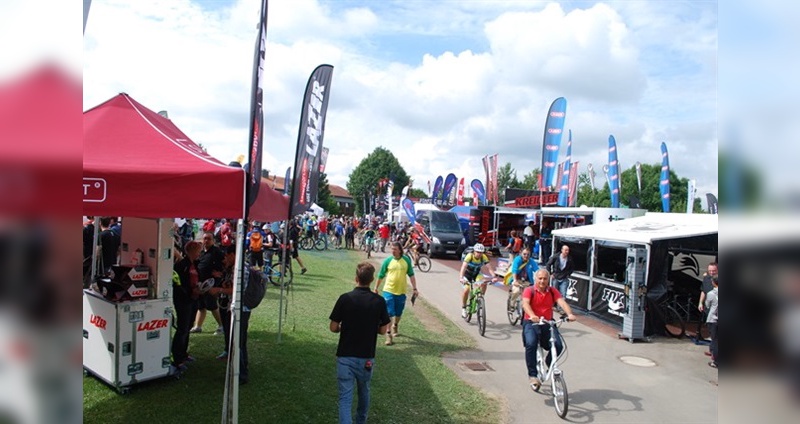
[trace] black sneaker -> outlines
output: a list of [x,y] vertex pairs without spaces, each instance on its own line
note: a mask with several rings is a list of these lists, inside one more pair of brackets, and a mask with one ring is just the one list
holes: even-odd
[[301,275],[306,273],[307,272],[307,268],[302,268],[301,273]]

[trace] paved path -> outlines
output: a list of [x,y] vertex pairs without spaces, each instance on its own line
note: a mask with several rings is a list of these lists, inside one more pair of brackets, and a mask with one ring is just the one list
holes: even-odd
[[[578,423],[717,423],[717,370],[707,366],[708,358],[702,353],[707,347],[694,345],[686,339],[678,340],[655,337],[651,343],[642,342],[632,343],[616,338],[617,329],[588,317],[579,315],[578,322],[564,324],[561,329],[568,347],[568,357],[562,365],[569,393],[569,412],[565,420]],[[477,340],[478,350],[456,353],[444,358],[445,363],[466,381],[504,400],[508,423],[561,422],[555,412],[548,388],[535,393],[529,388],[519,325],[511,327],[504,312],[507,292],[501,287],[490,287],[487,291],[487,327],[485,337],[479,335],[476,322],[466,323],[460,316],[458,261],[437,258],[429,273],[416,272],[420,295]],[[486,362],[493,371],[468,371],[458,364],[467,361]],[[630,365],[619,359],[626,356],[645,357],[656,364],[648,367]],[[383,259],[387,254],[377,253],[375,260]]]

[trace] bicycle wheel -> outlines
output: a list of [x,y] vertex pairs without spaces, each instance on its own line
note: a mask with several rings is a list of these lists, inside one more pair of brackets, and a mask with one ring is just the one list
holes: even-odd
[[567,387],[562,374],[558,373],[553,376],[553,383],[552,387],[554,400],[554,404],[556,411],[560,418],[564,418],[568,411],[569,401]]
[[417,264],[419,269],[423,272],[427,272],[429,271],[431,267],[431,263],[430,259],[426,256],[419,256]]
[[675,338],[680,338],[684,336],[685,332],[685,322],[674,308],[670,306],[664,306],[661,310],[664,321],[664,329],[669,336]]
[[310,238],[306,237],[302,239],[301,238],[299,245],[300,249],[305,250],[309,250],[313,248],[313,240]]
[[[269,276],[270,282],[274,285],[280,287],[280,280],[283,273],[284,268],[282,264],[275,264],[271,269]],[[291,266],[286,266],[286,273],[284,276],[284,286],[291,284],[293,280],[293,274]]]
[[327,244],[324,239],[320,238],[318,238],[314,243],[314,247],[316,250],[321,251],[325,250],[327,246]]
[[513,327],[519,322],[520,316],[518,312],[518,308],[519,298],[513,301],[511,299],[511,291],[509,294],[507,301],[507,314],[509,322]]
[[486,328],[486,313],[485,300],[482,296],[478,296],[476,300],[477,306],[477,318],[479,329],[479,335],[484,336]]

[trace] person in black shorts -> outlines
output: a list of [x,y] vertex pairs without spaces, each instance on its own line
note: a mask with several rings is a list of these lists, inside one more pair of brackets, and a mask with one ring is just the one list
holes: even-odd
[[288,235],[290,245],[290,249],[291,257],[294,258],[301,267],[301,274],[305,274],[307,270],[299,256],[298,249],[299,239],[301,228],[299,224],[295,220],[291,220]]
[[[202,239],[203,249],[197,262],[197,266],[199,277],[199,281],[202,282],[210,278],[214,278],[216,287],[220,286],[224,270],[223,261],[224,255],[222,251],[215,245],[214,234],[210,232],[205,232]],[[214,334],[223,334],[222,322],[219,314],[217,300],[217,298],[207,293],[201,295],[198,304],[198,310],[195,322],[195,326],[191,329],[191,333],[200,333],[206,316],[206,310],[211,311],[214,318],[217,323],[217,329]]]

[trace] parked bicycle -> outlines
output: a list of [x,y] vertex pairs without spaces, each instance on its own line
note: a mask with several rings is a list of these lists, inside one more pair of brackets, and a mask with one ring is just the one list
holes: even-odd
[[319,237],[313,237],[312,235],[302,236],[299,241],[299,245],[300,249],[304,250],[308,250],[315,249],[319,251],[325,250],[327,248],[327,244],[325,240]]
[[674,299],[672,292],[666,292],[657,302],[649,298],[647,312],[653,312],[664,331],[669,336],[675,338],[680,338],[684,336],[686,328],[685,322],[673,305]]
[[291,265],[291,257],[287,251],[285,255],[281,255],[281,250],[274,250],[266,252],[272,257],[273,254],[277,253],[277,258],[274,258],[267,263],[265,263],[265,266],[262,272],[263,277],[269,280],[274,285],[280,287],[281,283],[281,278],[283,275],[283,283],[285,287],[292,283],[293,279],[293,273]]
[[484,295],[482,289],[482,275],[479,275],[476,279],[466,279],[470,285],[470,289],[467,304],[467,313],[465,319],[466,322],[471,322],[472,316],[476,315],[480,335],[484,337],[486,328],[486,305]]
[[[553,397],[555,410],[559,417],[563,419],[568,412],[569,402],[568,392],[564,377],[563,371],[558,368],[558,361],[563,357],[567,350],[567,346],[563,337],[558,333],[563,346],[562,354],[558,356],[555,341],[556,328],[568,320],[566,315],[562,315],[558,320],[547,320],[541,319],[536,325],[548,325],[551,327],[549,343],[550,345],[550,364],[546,364],[547,351],[539,345],[537,349],[537,369],[542,383],[551,382],[551,393]],[[539,388],[534,389],[538,392]]]

